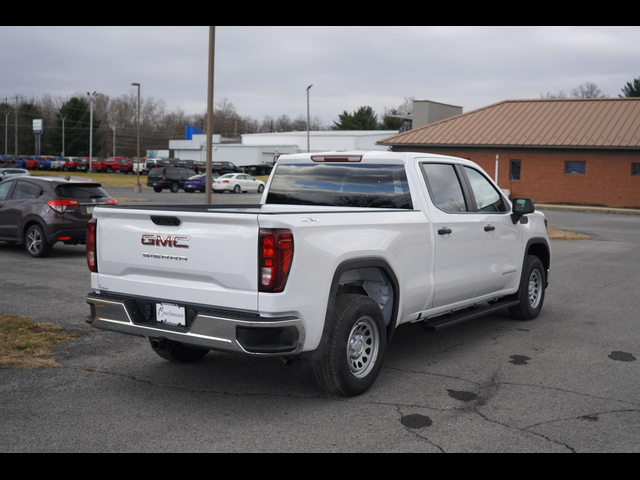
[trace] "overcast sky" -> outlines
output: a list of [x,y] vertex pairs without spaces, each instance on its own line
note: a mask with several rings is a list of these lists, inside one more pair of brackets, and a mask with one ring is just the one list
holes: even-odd
[[[343,111],[369,105],[380,114],[385,107],[396,107],[408,96],[464,106],[464,112],[506,99],[539,98],[542,92],[569,91],[578,85],[594,81],[608,96],[618,96],[625,83],[640,76],[640,27],[515,27],[435,26],[218,26],[216,40],[215,99],[228,98],[240,113],[260,120],[266,115],[295,117],[306,112],[306,87],[311,84],[311,113],[330,123]],[[164,100],[170,109],[180,107],[188,113],[203,113],[206,108],[208,27],[204,26],[72,26],[60,27],[0,26],[0,97],[17,95],[70,95],[76,92],[97,91],[114,97],[132,91],[131,82],[141,82],[143,95]]]

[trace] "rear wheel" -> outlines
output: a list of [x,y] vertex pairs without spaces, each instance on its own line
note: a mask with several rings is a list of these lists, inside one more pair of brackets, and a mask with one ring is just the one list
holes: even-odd
[[35,258],[44,258],[49,256],[54,245],[47,243],[46,237],[42,228],[40,225],[32,225],[27,231],[25,238],[25,246],[28,253]]
[[205,357],[210,352],[208,350],[192,347],[188,347],[178,343],[172,343],[168,346],[166,345],[160,346],[160,342],[153,339],[149,339],[151,345],[154,352],[162,358],[173,363],[193,363],[198,361]]
[[520,300],[520,304],[514,307],[509,308],[509,312],[513,318],[521,320],[533,320],[538,316],[542,309],[545,297],[546,279],[544,266],[539,258],[535,256],[527,256],[524,267],[519,292]]
[[164,190],[160,187],[154,187],[154,192],[159,193],[160,193]]
[[236,194],[240,194],[241,192],[241,187],[238,185],[237,184],[234,188],[234,193]]
[[370,389],[378,377],[386,349],[387,342],[384,318],[378,304],[370,298],[362,295],[348,294],[338,297],[334,309],[334,323],[330,338],[322,357],[314,365],[316,380],[321,387],[331,393],[347,397],[361,395]]

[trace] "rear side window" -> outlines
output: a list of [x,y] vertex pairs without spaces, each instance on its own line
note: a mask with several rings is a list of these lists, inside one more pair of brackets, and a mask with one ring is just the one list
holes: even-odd
[[28,183],[24,182],[19,182],[16,186],[12,195],[12,199],[34,199],[39,197],[42,191],[41,188],[33,184]]
[[268,204],[305,205],[350,207],[404,209],[413,209],[406,173],[404,165],[342,164],[302,164],[298,165],[278,165],[267,199]]
[[6,200],[13,184],[13,181],[7,181],[0,183],[0,200]]
[[457,174],[453,165],[445,164],[421,164],[426,177],[430,194],[435,205],[441,210],[448,213],[456,213],[467,212],[467,209],[461,184]]
[[69,199],[84,200],[96,199],[110,197],[107,193],[100,185],[90,184],[71,184],[69,185],[59,185],[55,190],[59,198]]

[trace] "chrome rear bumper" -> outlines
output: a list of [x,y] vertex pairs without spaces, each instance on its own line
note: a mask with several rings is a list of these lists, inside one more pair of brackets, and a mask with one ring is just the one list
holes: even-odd
[[[91,293],[86,300],[91,307],[91,314],[87,321],[92,326],[98,329],[151,338],[165,339],[188,345],[215,350],[262,356],[293,356],[302,352],[305,339],[305,330],[301,319],[293,317],[269,318],[200,308],[188,328],[168,327],[152,320],[145,320],[140,311],[140,305],[137,299],[106,294]],[[286,341],[279,344],[273,345],[273,337],[286,336]],[[272,344],[267,346],[261,338],[268,338]]]

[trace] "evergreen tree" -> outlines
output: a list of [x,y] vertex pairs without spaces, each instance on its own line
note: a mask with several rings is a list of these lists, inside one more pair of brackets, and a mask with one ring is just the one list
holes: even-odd
[[365,107],[361,107],[356,111],[349,113],[345,111],[339,115],[339,120],[334,122],[332,129],[335,130],[377,130],[380,128],[378,122],[377,116],[371,107],[367,106]]
[[620,95],[620,97],[640,97],[640,77],[635,79],[631,82],[627,82],[627,84],[622,88],[623,95]]
[[[62,118],[65,117],[64,133],[65,139],[65,156],[89,156],[90,130],[90,107],[87,101],[80,98],[74,97],[63,104],[56,116],[55,125],[50,136],[47,139],[47,145],[48,151],[52,154],[59,155],[62,150]],[[101,141],[101,137],[98,131],[100,127],[100,122],[94,113],[93,128],[93,134],[94,156],[97,156],[97,151]]]

